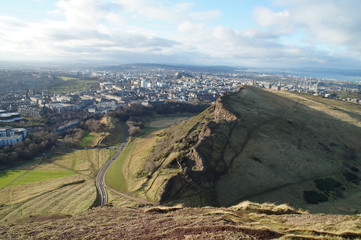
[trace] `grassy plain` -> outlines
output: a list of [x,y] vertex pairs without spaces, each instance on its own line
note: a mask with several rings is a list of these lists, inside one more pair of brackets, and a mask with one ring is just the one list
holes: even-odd
[[19,177],[27,171],[25,170],[11,170],[7,171],[0,171],[0,190],[9,184],[14,180]]
[[2,174],[0,173],[0,183],[13,182],[0,190],[0,221],[15,221],[20,218],[32,214],[41,215],[58,214],[62,215],[79,213],[88,209],[93,205],[96,200],[95,176],[101,167],[115,152],[107,149],[90,149],[86,150],[76,150],[72,152],[64,153],[60,153],[49,158],[44,162],[38,165],[33,165],[29,164]]
[[98,80],[87,80],[76,78],[71,77],[59,76],[58,78],[59,83],[55,83],[54,85],[49,87],[49,91],[56,93],[66,92],[75,91],[79,91],[84,90],[84,91],[93,89],[97,87],[99,83]]

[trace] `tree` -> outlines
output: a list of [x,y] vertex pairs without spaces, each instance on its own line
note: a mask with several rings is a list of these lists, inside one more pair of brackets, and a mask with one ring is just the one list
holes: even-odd
[[140,127],[132,126],[128,129],[128,132],[130,136],[134,136],[136,134],[140,131]]

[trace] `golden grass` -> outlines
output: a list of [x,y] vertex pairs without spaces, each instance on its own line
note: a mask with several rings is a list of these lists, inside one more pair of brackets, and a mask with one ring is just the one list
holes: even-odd
[[[105,149],[91,149],[87,150],[79,150],[52,157],[29,172],[29,182],[25,182],[28,176],[24,175],[23,180],[19,186],[15,184],[7,187],[0,192],[0,205],[4,205],[0,210],[0,221],[11,221],[32,214],[73,214],[81,212],[91,207],[96,199],[95,177],[98,171],[105,162],[110,158],[114,151]],[[55,172],[63,173],[64,171],[73,173],[73,176],[51,179],[37,179],[40,181],[34,182],[30,180],[37,177],[36,172]]]
[[89,181],[77,184],[73,184],[57,188],[36,196],[26,201],[18,203],[16,209],[11,206],[3,207],[0,211],[0,216],[2,216],[2,221],[12,222],[18,218],[31,215],[60,214],[74,214],[82,212],[88,209],[95,202],[96,196],[96,191],[94,191],[94,185],[93,181]]
[[171,126],[171,125],[183,120],[187,119],[192,115],[184,115],[186,116],[181,116],[167,117],[163,117],[153,118],[151,122],[149,123],[149,127],[160,128],[165,128]]
[[355,126],[361,127],[361,121],[360,117],[356,117],[351,113],[361,114],[361,107],[355,104],[344,102],[337,100],[331,99],[327,99],[310,95],[302,94],[298,94],[293,92],[285,91],[281,91],[267,90],[279,96],[285,97],[292,100],[296,101],[308,107],[324,113],[341,121],[351,124]]
[[[344,222],[360,223],[360,216],[352,216],[316,214],[289,214],[271,215],[261,214],[248,210],[238,210],[231,208],[216,208],[212,207],[196,208],[186,208],[181,205],[173,206],[158,206],[154,207],[134,205],[129,205],[126,200],[117,197],[119,202],[124,207],[109,207],[95,208],[79,215],[69,217],[62,215],[51,214],[35,215],[30,218],[24,218],[16,224],[5,224],[0,227],[0,239],[24,239],[30,236],[36,239],[120,239],[228,239],[312,239],[360,239],[361,235],[360,228],[356,230],[346,230],[340,225]],[[247,203],[246,206],[253,205],[255,203]],[[330,226],[336,227],[332,230],[328,229]]]
[[287,204],[282,204],[278,205],[273,203],[257,203],[249,201],[244,201],[240,203],[231,207],[231,209],[238,210],[245,210],[259,213],[263,213],[269,215],[276,214],[274,215],[291,214],[299,214],[304,213],[302,214],[308,213],[305,211],[300,209],[296,209],[292,207]]

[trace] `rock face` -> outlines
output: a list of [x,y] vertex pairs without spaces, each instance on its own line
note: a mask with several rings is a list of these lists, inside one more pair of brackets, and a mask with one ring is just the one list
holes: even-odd
[[[162,191],[160,202],[179,202],[191,206],[209,205],[220,206],[228,206],[244,200],[267,202],[288,203],[316,211],[350,212],[361,210],[358,201],[361,194],[360,180],[361,176],[361,131],[360,122],[361,110],[359,106],[303,95],[268,92],[259,88],[246,87],[235,93],[228,93],[217,100],[215,104],[201,114],[165,131],[166,138],[154,148],[156,152],[152,154],[152,159],[168,158],[170,154],[176,156],[167,167],[182,168],[180,172],[169,178]],[[330,202],[335,207],[330,210]]]

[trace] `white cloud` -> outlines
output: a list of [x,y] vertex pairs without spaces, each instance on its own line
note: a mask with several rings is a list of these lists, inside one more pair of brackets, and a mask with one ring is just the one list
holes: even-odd
[[277,24],[278,25],[284,24],[288,22],[289,20],[289,13],[286,9],[285,11],[274,12],[271,10],[265,7],[257,7],[256,9],[255,7],[254,13],[258,24],[262,26],[269,26]]
[[172,3],[168,1],[142,0],[114,0],[124,9],[130,12],[135,13],[134,17],[141,18],[157,19],[175,23],[181,23],[187,21],[201,21],[199,22],[209,21],[217,19],[221,16],[221,12],[217,10],[207,11],[193,11],[192,9],[194,5],[192,2],[184,2]]
[[361,16],[358,12],[361,2],[354,0],[315,0],[274,0],[270,7],[255,7],[253,12],[256,27],[238,29],[227,25],[221,18],[227,14],[216,9],[204,11],[197,10],[197,2],[193,0],[184,1],[152,0],[59,0],[52,13],[56,15],[52,20],[26,21],[9,16],[0,15],[0,52],[2,56],[14,54],[41,57],[91,59],[127,59],[135,61],[154,61],[163,59],[174,62],[183,60],[201,63],[256,65],[308,64],[312,63],[333,64],[339,60],[349,59],[355,63],[359,62],[361,55]]
[[[308,0],[295,0],[291,1],[281,0],[276,0],[275,3],[279,6],[288,8],[289,15],[288,20],[290,25],[292,25],[294,29],[301,28],[309,34],[307,41],[311,44],[327,44],[329,48],[334,48],[345,47],[353,53],[361,56],[361,43],[359,40],[361,37],[361,14],[358,12],[361,7],[361,2],[357,0],[346,0],[342,1],[336,0],[320,0],[316,1]],[[283,23],[273,23],[281,27]]]

